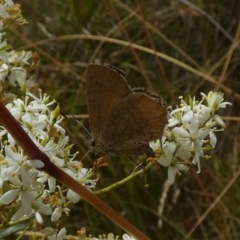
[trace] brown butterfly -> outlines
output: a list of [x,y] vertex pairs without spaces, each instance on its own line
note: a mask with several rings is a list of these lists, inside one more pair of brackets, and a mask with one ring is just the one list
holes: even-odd
[[86,89],[90,128],[92,138],[88,143],[90,149],[99,154],[106,155],[141,155],[145,154],[150,157],[155,157],[153,149],[149,145],[149,141],[158,139],[162,137],[163,131],[167,122],[167,111],[166,104],[159,95],[147,92],[140,88],[132,89],[129,87],[122,71],[106,64],[100,65],[94,64],[90,64],[87,69],[86,78]]

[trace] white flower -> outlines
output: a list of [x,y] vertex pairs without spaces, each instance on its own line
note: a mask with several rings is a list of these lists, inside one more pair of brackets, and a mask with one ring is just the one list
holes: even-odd
[[158,163],[166,167],[168,167],[168,180],[170,184],[172,184],[174,183],[176,174],[179,174],[180,176],[180,171],[184,171],[188,169],[188,167],[184,164],[180,162],[176,159],[174,154],[176,150],[176,143],[174,142],[169,142],[171,143],[166,142],[163,147],[163,151],[162,156],[158,159]]
[[180,123],[180,121],[176,118],[175,118],[172,116],[168,121],[168,125],[166,126],[171,127],[175,126]]
[[5,8],[5,5],[0,4],[0,14],[1,18],[6,19],[10,16],[9,15]]
[[25,103],[24,101],[20,99],[16,99],[11,103],[7,104],[6,107],[16,119],[20,119],[22,115],[26,112],[27,104],[28,104],[26,99]]
[[65,237],[67,232],[65,228],[62,228],[58,233],[52,228],[48,227],[44,229],[41,231],[45,236],[46,234],[47,239],[50,240],[63,240]]
[[[4,204],[8,204],[15,200],[15,199],[19,199],[21,202],[22,208],[21,206],[20,212],[24,215],[29,216],[32,212],[32,204],[39,193],[39,192],[43,191],[43,185],[39,182],[36,181],[37,172],[31,172],[27,171],[25,167],[21,167],[19,174],[19,175],[12,176],[10,175],[8,179],[15,187],[15,189],[7,191],[7,192],[2,195],[0,199],[0,203]],[[16,220],[18,219],[13,219]]]
[[11,51],[9,54],[9,56],[8,61],[13,64],[20,65],[30,65],[30,63],[28,62],[31,58],[32,56],[32,52],[30,51],[27,52],[23,50],[24,51]]
[[61,189],[60,186],[57,186],[57,187],[59,191],[59,196],[58,201],[54,203],[55,208],[56,207],[52,214],[51,219],[51,221],[55,222],[59,220],[59,219],[62,215],[63,212],[65,212],[67,216],[68,215],[70,211],[70,209],[66,207],[65,206],[67,202],[65,201],[68,200],[64,197]]
[[27,74],[26,70],[20,67],[12,67],[10,70],[10,75],[8,76],[8,80],[9,79],[11,84],[13,85],[11,86],[21,86],[22,82],[25,81],[26,81]]
[[154,141],[149,142],[149,146],[155,151],[153,152],[160,153],[161,153],[162,149],[162,146],[166,140],[167,139],[166,136],[164,136],[160,139],[158,139]]
[[199,124],[201,125],[205,123],[207,121],[212,117],[212,112],[211,108],[206,106],[202,104],[201,104],[198,109],[198,111],[196,111],[196,115],[198,118]]
[[0,67],[0,82],[4,82],[6,77],[7,77],[9,70],[8,65],[4,63],[4,65],[3,63]]
[[41,114],[37,116],[35,116],[30,113],[27,113],[23,115],[21,119],[23,123],[23,125],[22,125],[24,129],[29,135],[33,139],[36,137],[41,140],[49,137],[48,133],[46,132],[47,126],[47,122],[46,124],[47,118],[48,117],[44,114]]
[[170,114],[170,119],[168,119],[168,125],[166,126],[170,127],[173,127],[177,125],[182,122],[182,119],[183,111],[179,109],[175,109],[177,110],[173,110]]
[[158,162],[162,165],[166,167],[169,167],[171,164],[173,160],[174,156],[175,155],[173,155],[176,149],[176,145],[175,142],[169,142],[171,143],[166,142],[163,147],[163,151],[162,155],[158,160]]
[[[62,207],[57,207],[53,212],[51,217],[51,221],[55,222],[59,220],[62,215],[63,212],[67,210],[66,209]],[[68,208],[67,211],[70,211]]]
[[[187,130],[183,129],[184,128],[177,127],[172,130],[178,143],[179,144],[185,148],[181,147],[180,148],[181,151],[178,152],[178,156],[183,158],[182,159],[184,160],[184,153],[187,155],[185,155],[186,157],[193,146],[195,152],[196,158],[196,159],[200,159],[196,157],[199,156],[203,156],[202,139],[211,131],[209,130],[208,132],[200,130],[199,128],[199,124],[197,116],[193,116],[193,117]],[[199,167],[199,163],[198,161],[198,165]],[[196,161],[193,162],[196,163]]]
[[149,146],[154,150],[154,152],[158,151],[160,148],[160,140],[158,139],[155,141],[153,141],[149,142]]
[[158,162],[162,165],[166,167],[168,167],[168,179],[171,184],[174,182],[175,178],[175,174],[176,174],[173,167],[171,167],[175,165],[174,162],[178,163],[174,159],[174,153],[176,149],[176,144],[173,142],[169,143],[167,142],[163,147],[163,152],[162,156],[158,159]]
[[5,2],[4,6],[7,7],[13,7],[14,5],[13,1],[11,0],[5,0]]
[[13,176],[17,176],[20,174],[22,166],[23,166],[27,158],[27,156],[22,152],[24,151],[18,152],[17,151],[16,153],[15,148],[13,148],[12,145],[5,147],[5,160],[7,164],[5,166],[4,170],[2,170],[1,176],[4,181],[10,180],[9,179],[13,174]]
[[[81,168],[77,170],[73,170],[71,167],[71,170],[66,168],[63,170],[76,180],[83,185],[84,185],[90,190],[94,188],[96,184],[96,182],[95,180],[87,179],[92,176],[92,171],[86,168]],[[72,203],[76,203],[80,200],[80,196],[70,189],[68,189],[67,194],[67,198],[68,200],[74,202]]]
[[53,193],[56,189],[56,179],[51,176],[45,172],[39,172],[38,177],[37,181],[38,180],[40,182],[44,183],[48,183],[48,186],[51,193]]
[[[4,35],[0,33],[0,60],[4,61],[5,63],[2,64],[7,64],[7,59],[8,61],[9,54],[6,50],[6,48],[8,48],[7,42],[6,40],[2,41],[2,35]],[[8,68],[9,70],[9,65]],[[2,27],[2,24],[1,25]]]
[[223,93],[219,92],[213,92],[211,91],[207,94],[209,95],[205,95],[204,93],[201,93],[206,99],[209,107],[213,110],[211,111],[216,111],[220,108],[224,108],[228,105],[233,105],[229,102],[223,102]]
[[[168,148],[164,147],[162,153],[160,147],[158,150],[160,154],[163,154],[159,160],[159,163],[168,167],[168,177],[171,183],[174,181],[175,175],[178,172],[186,169],[185,160],[188,165],[188,160],[193,157],[192,163],[198,165],[198,174],[201,170],[200,161],[201,157],[204,157],[204,153],[203,149],[210,150],[209,145],[205,145],[210,142],[211,147],[214,148],[217,142],[217,138],[215,134],[216,131],[222,131],[222,128],[226,128],[226,125],[219,115],[214,113],[220,108],[224,108],[232,103],[227,102],[223,102],[223,94],[219,93],[209,92],[208,96],[202,93],[203,97],[200,102],[196,101],[194,96],[193,98],[189,97],[189,103],[187,103],[181,98],[181,107],[171,111],[168,127],[164,133],[167,140],[166,144],[176,143],[174,151],[170,151],[171,147]],[[151,147],[157,148],[157,140],[155,143],[151,143]],[[203,105],[205,100],[207,101],[207,106]],[[222,127],[220,130],[217,125]]]
[[135,238],[127,234],[124,234],[123,236],[123,240],[137,240]]

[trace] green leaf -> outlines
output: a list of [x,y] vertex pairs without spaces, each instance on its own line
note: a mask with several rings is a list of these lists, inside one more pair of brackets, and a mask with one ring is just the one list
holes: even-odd
[[8,236],[17,232],[25,229],[30,224],[29,220],[28,222],[21,223],[17,225],[7,227],[0,230],[0,239],[2,239],[4,237]]

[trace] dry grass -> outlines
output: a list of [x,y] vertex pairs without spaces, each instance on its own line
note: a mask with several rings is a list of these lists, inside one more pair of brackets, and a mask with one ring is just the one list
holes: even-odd
[[[240,29],[239,14],[240,4],[238,0],[226,1],[228,0],[192,1],[193,7],[187,0],[158,1],[154,0],[148,1],[137,0],[131,1],[110,0],[106,1],[87,0],[51,1],[36,1],[20,0],[16,3],[21,4],[24,15],[29,22],[28,26],[13,28],[9,32],[12,45],[23,49],[37,51],[41,58],[41,63],[35,73],[36,79],[42,89],[60,102],[62,113],[82,116],[87,113],[84,85],[84,72],[89,62],[106,62],[123,69],[131,87],[142,86],[161,94],[169,105],[175,106],[178,102],[178,96],[184,96],[185,100],[190,95],[200,98],[200,92],[207,93],[211,90],[224,92],[226,101],[231,101],[233,105],[222,112],[228,126],[227,130],[218,134],[219,140],[216,148],[210,160],[202,160],[202,172],[197,176],[195,168],[177,179],[174,185],[169,188],[163,185],[166,178],[166,169],[152,169],[146,173],[148,188],[145,188],[145,176],[140,176],[116,189],[99,196],[108,203],[154,240],[161,239],[198,239],[240,239],[240,229],[239,152],[239,127],[240,87]],[[86,203],[81,203],[66,221],[66,226],[75,230],[85,226],[93,235],[110,232],[122,234],[121,230]],[[126,158],[108,159],[110,167],[99,169],[99,188],[105,187],[127,176],[136,166]],[[82,155],[87,151],[78,125],[66,122],[72,142],[76,144],[75,148]],[[158,210],[163,207],[162,229],[158,225]],[[90,167],[94,158],[89,155],[84,163]],[[80,121],[87,126],[87,119],[79,117]]]

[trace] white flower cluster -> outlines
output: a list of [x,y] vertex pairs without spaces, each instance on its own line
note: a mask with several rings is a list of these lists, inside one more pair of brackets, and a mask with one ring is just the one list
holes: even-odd
[[22,16],[19,4],[14,4],[12,0],[1,0],[0,5],[0,31],[7,27],[8,25],[14,22],[19,25],[23,25],[23,24],[27,23],[25,19]]
[[31,66],[35,65],[35,63],[31,63],[28,61],[32,59],[32,54],[31,52],[21,51],[6,51],[6,48],[8,48],[7,41],[3,39],[3,33],[0,33],[0,93],[2,98],[4,97],[8,99],[13,99],[14,95],[10,93],[6,93],[7,89],[8,91],[9,86],[16,86],[20,88],[23,93],[24,93],[33,86],[34,86],[34,82],[30,76],[28,79],[28,70]]
[[[38,222],[42,223],[41,214],[50,215],[53,222],[58,221],[64,211],[67,215],[70,210],[68,206],[79,201],[80,197],[71,190],[67,189],[63,186],[57,186],[56,180],[44,172],[39,171],[32,167],[27,157],[8,132],[2,127],[0,127],[0,204],[7,205],[10,212],[6,214],[12,218],[8,220],[17,221],[26,218],[35,217]],[[49,96],[43,95],[40,90],[40,97],[37,98],[29,92],[24,98],[24,100],[16,99],[11,103],[6,106],[13,116],[18,120],[22,127],[33,141],[43,152],[47,154],[51,161],[56,165],[61,168],[72,177],[91,190],[95,185],[95,181],[91,180],[92,172],[82,166],[81,161],[75,161],[76,154],[72,155],[70,153],[71,145],[68,144],[68,136],[65,136],[65,130],[59,124],[63,118],[59,116],[59,107],[57,106],[53,112],[48,108],[56,102],[50,100]],[[14,213],[11,217],[10,211]]]
[[198,165],[198,174],[201,170],[200,163],[200,158],[203,157],[208,158],[206,152],[215,147],[217,140],[216,136],[214,132],[223,130],[226,126],[224,122],[219,115],[215,114],[218,110],[232,104],[228,102],[223,102],[223,93],[209,92],[208,96],[202,93],[202,99],[199,103],[193,98],[189,98],[189,102],[188,104],[181,98],[181,107],[171,111],[168,127],[165,131],[161,144],[159,140],[155,142],[151,142],[150,145],[154,150],[160,154],[158,161],[158,163],[168,168],[168,179],[171,184],[175,181],[175,175],[187,170],[191,159],[193,164]]
[[[97,238],[95,237],[86,237],[86,230],[84,229],[80,231],[83,232],[79,238],[77,239],[92,240],[137,240],[131,236],[127,234],[124,234],[121,239],[119,236],[114,236],[114,234],[110,233],[107,235],[102,235]],[[48,240],[61,240],[65,239],[66,235],[66,229],[64,228],[60,229],[57,233],[53,228],[48,227],[41,231],[45,236],[46,236]],[[73,239],[75,239],[74,237]]]
[[[11,99],[16,96],[11,93],[7,93],[9,86],[16,86],[20,88],[23,93],[24,93],[35,84],[31,78],[32,77],[28,77],[28,73],[29,69],[31,69],[36,65],[37,61],[37,57],[32,59],[32,53],[24,51],[25,50],[19,51],[11,50],[11,46],[7,43],[6,39],[3,38],[5,34],[3,31],[0,35],[0,100]],[[22,17],[19,5],[15,4],[10,0],[6,0],[1,2],[0,7],[0,31],[7,27],[8,23],[16,22],[18,24],[22,24],[27,23]]]

